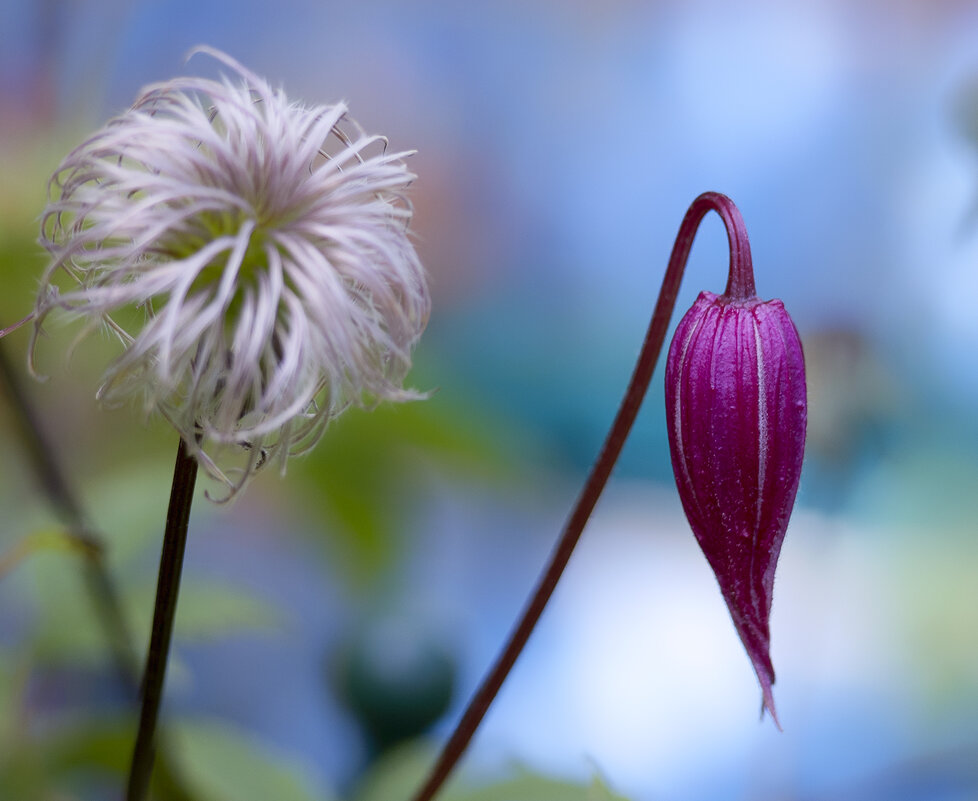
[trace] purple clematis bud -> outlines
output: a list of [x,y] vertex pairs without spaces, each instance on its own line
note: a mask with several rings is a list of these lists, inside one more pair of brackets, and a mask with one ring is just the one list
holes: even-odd
[[763,693],[763,705],[777,722],[772,692],[774,671],[769,652],[769,620],[775,569],[799,482],[805,439],[807,410],[804,356],[796,329],[780,300],[762,301],[755,294],[749,248],[739,215],[733,206],[733,215],[724,214],[725,223],[736,223],[740,230],[730,234],[742,246],[733,248],[729,282],[723,296],[703,291],[678,325],[668,355],[665,379],[667,421],[672,462],[679,494],[691,527],[715,575],[737,630],[756,671]]

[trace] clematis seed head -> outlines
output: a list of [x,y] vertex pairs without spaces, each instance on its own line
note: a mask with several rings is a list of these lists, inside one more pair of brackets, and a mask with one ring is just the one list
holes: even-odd
[[[428,320],[430,304],[426,279],[408,231],[412,210],[405,193],[414,176],[404,166],[405,153],[388,153],[383,137],[366,135],[348,118],[345,104],[308,106],[294,102],[224,53],[200,47],[231,73],[221,80],[184,77],[146,87],[130,109],[110,121],[66,157],[50,181],[50,200],[42,218],[40,241],[51,255],[36,302],[31,368],[42,323],[55,312],[85,320],[84,332],[102,328],[114,335],[123,349],[104,374],[97,396],[108,403],[136,397],[147,412],[160,412],[177,430],[201,464],[235,493],[263,463],[277,461],[283,470],[288,456],[315,445],[327,423],[347,408],[422,397],[402,387],[415,345]],[[244,466],[224,472],[210,452],[229,448],[246,454]]]
[[731,276],[724,295],[702,292],[677,327],[668,355],[665,377],[666,410],[671,457],[677,488],[690,526],[717,579],[737,631],[747,651],[762,688],[763,705],[777,722],[772,691],[775,675],[769,651],[770,641],[769,621],[775,569],[799,483],[805,440],[807,412],[805,369],[802,347],[796,328],[779,300],[763,301],[756,297],[746,233],[741,230],[743,248],[731,260]]

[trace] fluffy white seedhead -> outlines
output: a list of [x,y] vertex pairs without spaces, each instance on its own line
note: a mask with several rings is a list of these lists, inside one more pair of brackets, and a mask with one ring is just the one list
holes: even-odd
[[[234,73],[220,81],[187,76],[147,87],[129,111],[112,120],[66,157],[50,181],[50,201],[41,220],[41,243],[52,255],[38,295],[31,361],[42,322],[57,309],[87,319],[90,330],[105,327],[122,342],[123,352],[107,369],[97,397],[110,402],[133,397],[171,421],[205,468],[235,492],[265,463],[308,449],[319,439],[326,424],[348,406],[419,398],[418,393],[402,388],[414,346],[427,322],[430,303],[425,277],[408,233],[412,210],[403,194],[414,177],[403,164],[406,153],[387,153],[384,138],[364,135],[347,117],[344,104],[309,107],[296,103],[223,53],[199,47]],[[245,463],[236,471],[221,471],[212,455],[224,445],[245,449]]]

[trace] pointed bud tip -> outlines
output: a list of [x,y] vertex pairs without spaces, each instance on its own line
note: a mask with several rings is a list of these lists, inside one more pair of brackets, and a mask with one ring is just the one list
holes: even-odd
[[783,728],[780,723],[777,713],[773,696],[773,675],[769,675],[763,667],[754,662],[754,666],[761,688],[762,693],[760,717],[763,721],[765,711],[769,714],[779,732],[783,732]]
[[761,717],[763,719],[765,710],[769,714],[774,724],[779,732],[783,733],[784,729],[780,723],[775,707],[772,693],[769,687],[762,692]]
[[769,622],[775,570],[800,479],[807,421],[807,398],[803,352],[797,331],[780,301],[745,300],[703,292],[678,325],[666,360],[666,413],[672,462],[678,491],[690,526],[716,577],[740,637],[753,664],[763,691],[764,705],[780,730],[771,691],[774,675],[769,656]]

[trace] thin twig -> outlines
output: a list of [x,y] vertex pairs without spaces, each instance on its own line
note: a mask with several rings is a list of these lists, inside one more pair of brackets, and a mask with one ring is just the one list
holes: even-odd
[[23,443],[42,489],[66,527],[68,537],[76,543],[84,557],[85,578],[98,618],[103,626],[120,680],[135,696],[138,674],[137,663],[129,631],[115,585],[107,568],[103,542],[88,523],[81,505],[72,491],[39,420],[23,391],[15,373],[0,347],[0,378],[7,389]]
[[126,797],[127,801],[142,801],[145,797],[152,771],[155,753],[156,729],[177,603],[190,514],[197,474],[197,461],[191,456],[185,443],[181,437],[176,457],[161,556],[151,637],[141,691],[141,710],[137,735],[132,758]]
[[[97,619],[101,622],[119,681],[134,700],[139,691],[138,664],[131,634],[117,588],[108,569],[102,537],[88,524],[84,510],[62,469],[40,421],[28,400],[4,352],[0,346],[0,380],[6,386],[24,446],[42,489],[66,527],[66,534],[77,546],[84,559],[83,566],[85,581],[94,606]],[[184,789],[170,758],[163,752],[158,769],[161,786],[166,786],[171,801],[192,801],[189,793]]]
[[35,312],[31,312],[26,317],[15,323],[0,330],[0,339],[15,331],[35,318]]
[[647,390],[664,341],[684,270],[696,231],[704,215],[712,209],[722,217],[727,228],[732,264],[734,252],[741,250],[743,229],[739,213],[727,197],[711,192],[700,195],[689,208],[681,224],[640,354],[625,395],[604,444],[551,556],[524,608],[520,618],[492,667],[475,693],[423,785],[413,797],[413,801],[430,801],[441,787],[464,752],[530,636],[557,584],[608,479],[636,417]]

